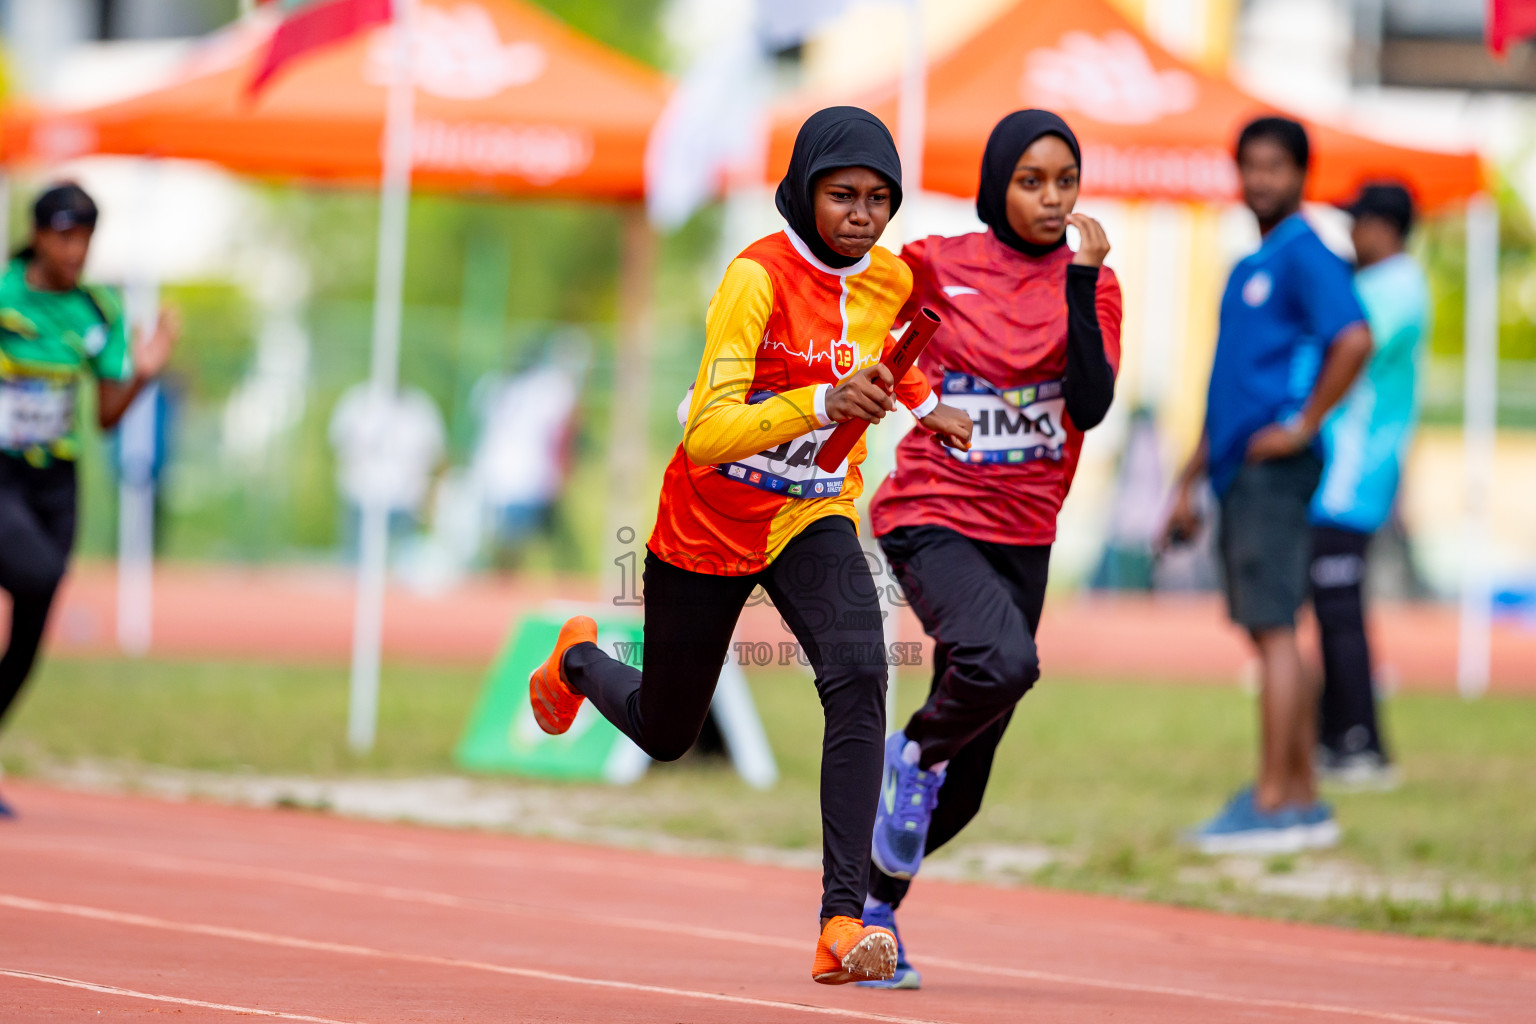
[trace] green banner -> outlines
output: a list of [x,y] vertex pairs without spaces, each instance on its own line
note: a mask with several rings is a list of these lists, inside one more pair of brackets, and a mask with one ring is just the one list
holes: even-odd
[[[643,774],[650,762],[648,757],[586,702],[569,731],[561,736],[548,736],[536,724],[529,701],[528,677],[549,656],[567,614],[544,612],[524,616],[495,663],[455,753],[455,762],[466,770],[568,780],[597,781],[626,784]],[[607,609],[597,642],[606,651],[623,656],[625,651],[639,651],[644,634],[641,620],[614,619]]]

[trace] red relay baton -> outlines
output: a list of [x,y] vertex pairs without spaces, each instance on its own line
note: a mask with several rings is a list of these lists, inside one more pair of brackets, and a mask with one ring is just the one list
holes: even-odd
[[[886,364],[896,382],[900,382],[925,348],[941,324],[940,318],[929,308],[923,306],[897,344]],[[834,472],[862,437],[870,424],[862,419],[851,419],[838,424],[815,457],[815,465],[824,472]]]

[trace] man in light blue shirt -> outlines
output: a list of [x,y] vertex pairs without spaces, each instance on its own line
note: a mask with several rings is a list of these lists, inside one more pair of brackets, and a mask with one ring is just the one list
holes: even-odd
[[1378,348],[1352,388],[1326,421],[1321,432],[1325,456],[1325,472],[1309,509],[1313,529],[1312,592],[1321,635],[1325,678],[1319,715],[1319,772],[1323,777],[1359,787],[1388,788],[1394,781],[1377,722],[1371,658],[1366,635],[1362,586],[1370,537],[1388,520],[1395,502],[1403,459],[1417,415],[1418,359],[1428,327],[1428,288],[1422,270],[1404,250],[1415,212],[1409,192],[1397,184],[1367,184],[1350,208],[1358,268],[1354,283]]

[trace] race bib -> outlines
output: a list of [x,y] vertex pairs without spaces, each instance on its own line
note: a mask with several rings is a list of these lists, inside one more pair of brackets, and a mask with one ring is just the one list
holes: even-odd
[[74,385],[25,378],[19,379],[0,379],[0,448],[17,451],[33,447],[50,445],[64,438],[74,425]]
[[1042,459],[1056,461],[1063,457],[1066,435],[1064,423],[1065,403],[1060,380],[1003,390],[974,375],[946,371],[942,386],[942,399],[945,404],[965,411],[973,421],[970,451],[948,449],[957,460],[972,463],[1023,463]]
[[[846,458],[832,473],[824,472],[815,465],[816,454],[835,429],[835,424],[805,433],[776,447],[736,462],[716,465],[716,470],[732,480],[791,498],[812,499],[836,496],[842,492],[848,468]],[[771,397],[771,393],[753,394],[749,401],[754,404]]]

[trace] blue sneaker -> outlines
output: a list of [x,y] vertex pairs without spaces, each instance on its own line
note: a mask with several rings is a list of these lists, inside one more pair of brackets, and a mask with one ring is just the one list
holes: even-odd
[[893,907],[885,903],[878,903],[873,906],[867,904],[862,921],[867,926],[876,926],[888,929],[896,936],[897,956],[895,972],[891,979],[860,981],[859,985],[867,988],[915,990],[921,988],[921,975],[908,961],[905,949],[896,926]]
[[1341,829],[1333,813],[1331,806],[1321,801],[1316,801],[1310,805],[1296,809],[1296,813],[1305,832],[1304,839],[1304,849],[1327,849],[1337,846],[1341,838]]
[[896,731],[886,742],[884,763],[884,777],[873,835],[872,858],[876,866],[888,876],[908,880],[918,872],[925,851],[926,837],[944,778],[943,771],[926,771],[904,761],[902,752],[908,741],[903,731]]
[[1252,787],[1246,787],[1233,796],[1220,813],[1184,838],[1203,853],[1214,855],[1247,853],[1264,855],[1296,853],[1306,848],[1310,828],[1303,822],[1301,811],[1294,808],[1283,808],[1274,812],[1263,812],[1256,804]]
[[9,804],[0,796],[0,819],[14,819],[16,816],[15,812]]

